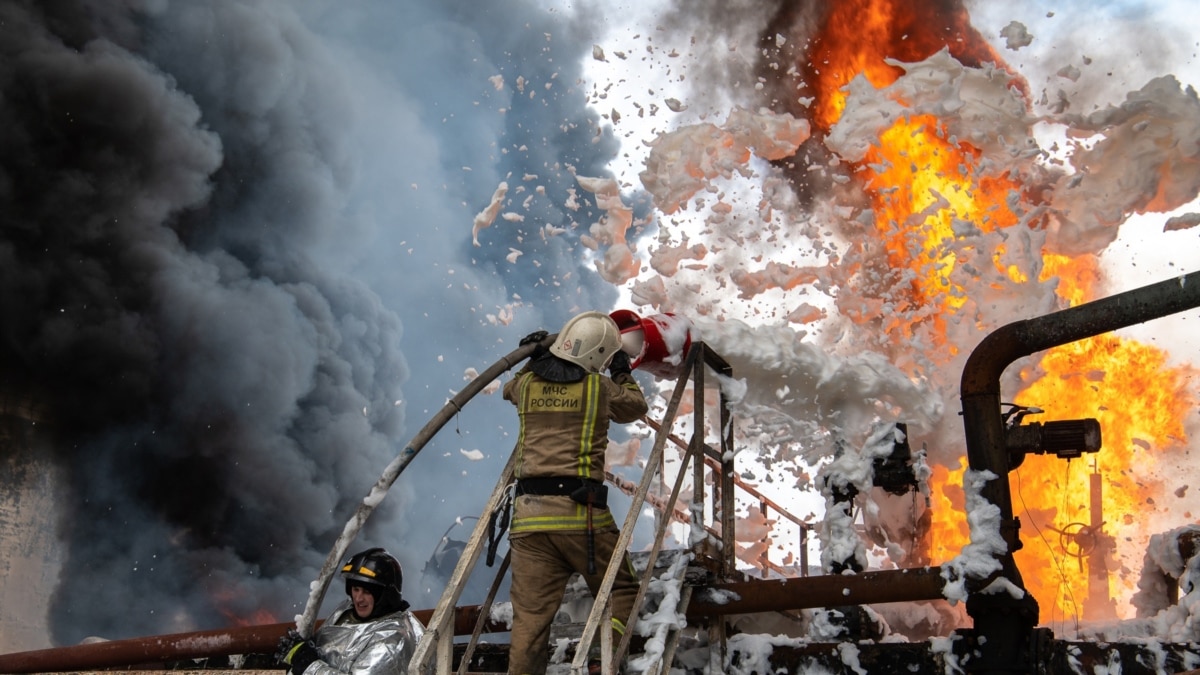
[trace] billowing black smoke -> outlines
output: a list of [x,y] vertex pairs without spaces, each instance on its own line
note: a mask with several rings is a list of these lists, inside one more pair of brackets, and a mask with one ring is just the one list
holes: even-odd
[[[405,441],[462,385],[465,370],[488,366],[530,329],[554,329],[575,309],[610,306],[614,297],[583,264],[575,237],[599,216],[583,198],[578,211],[567,207],[577,174],[598,176],[616,148],[577,90],[581,60],[591,47],[557,16],[519,0],[483,3],[462,1],[127,3],[26,0],[0,4],[0,384],[4,395],[33,400],[55,429],[56,461],[67,473],[60,497],[64,571],[49,612],[54,643],[71,644],[90,634],[117,638],[224,626],[265,609],[280,621],[292,619],[345,519]],[[357,543],[388,546],[414,580],[443,532],[459,515],[477,515],[513,442],[511,411],[494,397],[469,408],[404,474]],[[498,221],[471,246],[471,222],[502,180],[524,221]],[[405,589],[418,605],[440,590]],[[461,450],[480,450],[488,458],[474,463]],[[567,232],[544,237],[546,224]]]

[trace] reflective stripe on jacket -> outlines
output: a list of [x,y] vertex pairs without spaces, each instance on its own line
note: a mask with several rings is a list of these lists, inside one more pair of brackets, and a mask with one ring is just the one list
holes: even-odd
[[[532,372],[527,366],[504,386],[504,397],[516,406],[520,420],[515,477],[576,477],[603,480],[610,419],[619,423],[633,422],[646,414],[648,407],[637,383],[629,374],[619,374],[615,380],[599,373],[588,374],[580,381],[563,383],[549,381]],[[587,508],[566,496],[520,495],[515,501],[510,534],[551,531],[584,531],[587,526]],[[615,527],[611,512],[607,509],[592,509],[593,528]]]

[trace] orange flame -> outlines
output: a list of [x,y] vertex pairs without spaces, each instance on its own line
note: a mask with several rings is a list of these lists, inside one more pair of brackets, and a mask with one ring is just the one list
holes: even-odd
[[957,0],[933,0],[923,3],[912,3],[907,0],[841,0],[828,4],[821,28],[813,40],[802,74],[816,95],[811,118],[818,128],[827,130],[839,119],[845,105],[846,95],[842,88],[860,73],[877,88],[891,84],[902,72],[885,62],[889,58],[909,62],[922,60],[945,48],[964,65],[975,66],[985,62],[1001,63],[991,47],[970,24],[966,11]]
[[[964,304],[967,291],[952,283],[950,278],[955,262],[954,253],[947,251],[944,242],[954,240],[953,220],[957,219],[977,223],[984,232],[1016,224],[1019,220],[1006,205],[1005,194],[1020,187],[1013,181],[1004,179],[977,180],[971,168],[981,153],[966,142],[953,143],[947,139],[942,125],[934,116],[922,115],[900,120],[881,135],[879,146],[871,148],[864,162],[869,179],[868,187],[875,207],[877,229],[886,242],[890,267],[897,269],[909,269],[919,272],[912,277],[910,302],[916,307],[923,307],[937,327],[936,334],[945,335],[945,314],[958,309]],[[944,342],[952,353],[956,346]]]
[[930,509],[931,521],[928,536],[928,558],[931,564],[948,561],[959,553],[965,543],[969,541],[969,532],[966,520],[960,516],[965,512],[965,496],[962,478],[966,467],[961,465],[955,468],[951,468],[941,465],[933,465],[930,480]]
[[[1037,364],[1020,371],[1024,389],[1014,398],[1017,404],[1045,409],[1046,420],[1096,418],[1101,424],[1104,448],[1076,464],[1049,455],[1031,455],[1009,476],[1014,512],[1021,521],[1022,548],[1014,554],[1027,588],[1039,602],[1042,621],[1116,618],[1122,613],[1113,600],[1129,597],[1135,591],[1141,556],[1151,532],[1145,531],[1145,515],[1162,509],[1154,500],[1177,486],[1165,486],[1149,478],[1161,455],[1186,446],[1183,419],[1199,403],[1186,385],[1196,369],[1169,365],[1164,351],[1109,333],[1048,350]],[[969,540],[963,516],[962,467],[952,471],[938,466],[930,479],[931,491],[940,497],[933,502],[930,559],[935,563],[951,559]],[[1059,275],[1059,295],[1073,305],[1093,299],[1098,275],[1093,259],[1045,255],[1044,277]],[[1100,474],[1101,499],[1092,513],[1091,473]],[[1121,542],[1126,542],[1124,560],[1115,555]]]
[[[1022,369],[1020,378],[1027,384],[1015,402],[1045,409],[1048,419],[1096,418],[1102,426],[1103,449],[1085,463],[1101,476],[1103,492],[1095,514],[1089,499],[1089,469],[1070,466],[1051,456],[1030,456],[1010,479],[1025,548],[1015,554],[1021,569],[1051,570],[1062,565],[1062,573],[1027,575],[1024,582],[1042,605],[1042,619],[1075,617],[1092,618],[1104,607],[1088,607],[1086,599],[1126,597],[1135,591],[1141,555],[1120,567],[1120,562],[1087,555],[1091,541],[1081,547],[1071,539],[1080,524],[1101,523],[1102,534],[1115,542],[1130,541],[1140,553],[1152,532],[1145,532],[1146,515],[1159,509],[1154,500],[1170,489],[1148,477],[1165,452],[1183,447],[1186,437],[1183,421],[1197,402],[1186,386],[1193,369],[1169,366],[1165,352],[1111,333],[1050,349],[1035,368]],[[1059,294],[1075,304],[1095,297],[1096,270],[1091,260],[1048,256],[1044,275],[1057,274],[1060,278]],[[1040,506],[1045,513],[1022,513],[1022,503]]]
[[[1138,562],[1149,532],[1139,532],[1125,514],[1146,512],[1164,486],[1133,479],[1155,461],[1156,453],[1183,445],[1185,415],[1196,403],[1186,389],[1187,370],[1168,366],[1164,352],[1120,337],[1105,335],[1049,350],[1035,367],[1020,372],[1025,387],[1014,401],[1046,410],[1046,421],[1095,417],[1101,422],[1104,448],[1086,463],[1101,476],[1094,491],[1089,470],[1054,457],[1031,456],[1010,477],[1016,515],[1021,518],[1024,548],[1015,555],[1027,586],[1040,603],[1043,621],[1085,616],[1091,605],[1112,608],[1111,598],[1132,592],[1137,571],[1114,565],[1111,587],[1105,587],[1103,574],[1088,588],[1090,567],[1104,562],[1103,556],[1084,559],[1078,526],[1099,523],[1098,539],[1136,539]],[[973,168],[981,153],[967,142],[949,140],[937,117],[915,116],[896,122],[857,169],[865,178],[890,268],[905,280],[903,306],[892,312],[877,312],[891,341],[910,340],[917,323],[943,340],[932,347],[954,353],[944,322],[963,306],[968,290],[955,286],[950,275],[957,260],[945,242],[954,240],[953,220],[967,220],[986,232],[1019,224],[1004,197],[1021,186],[1016,178],[979,178]],[[932,0],[912,6],[904,0],[852,0],[830,4],[799,68],[815,99],[808,115],[819,130],[829,130],[841,116],[847,99],[842,87],[861,74],[878,88],[894,82],[901,72],[884,60],[919,61],[946,47],[967,67],[1001,60],[971,26],[959,2]],[[935,565],[957,555],[968,541],[962,486],[963,467],[933,466],[931,522],[928,557]],[[1057,293],[1067,307],[1097,298],[1099,273],[1094,259],[1044,255],[1043,280],[1058,276]],[[1088,497],[1101,495],[1103,516],[1094,521]],[[1017,282],[1021,274],[1001,269]]]
[[228,622],[229,626],[236,627],[243,627],[274,624],[279,623],[279,619],[271,612],[265,609],[259,608],[246,609],[238,606],[245,604],[246,599],[253,596],[235,588],[225,588],[223,589],[210,589],[210,595],[214,607]]

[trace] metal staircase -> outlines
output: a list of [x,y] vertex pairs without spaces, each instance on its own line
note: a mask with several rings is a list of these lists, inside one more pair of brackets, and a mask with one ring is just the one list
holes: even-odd
[[[717,429],[721,431],[715,448],[705,443],[705,380],[710,371],[724,377],[732,377],[730,365],[700,341],[691,346],[660,424],[646,420],[657,433],[641,480],[632,490],[628,481],[610,480],[633,497],[613,555],[585,623],[573,627],[555,626],[556,631],[571,630],[575,648],[570,664],[556,664],[550,672],[580,675],[588,672],[588,660],[598,638],[602,673],[611,674],[624,662],[640,616],[649,604],[674,603],[674,608],[659,606],[653,612],[673,611],[679,620],[658,622],[642,653],[629,661],[626,668],[654,675],[669,672],[684,624],[683,617],[691,597],[692,587],[684,577],[701,575],[708,581],[742,578],[736,567],[734,488],[738,481],[733,466],[733,425],[723,393],[719,396]],[[487,544],[489,515],[500,505],[513,476],[514,454],[503,470],[432,615],[409,668],[409,673],[471,673],[468,669],[510,562],[507,555],[500,563],[472,635],[465,645],[454,645],[454,619],[458,602],[474,567]],[[627,552],[640,513],[647,500],[657,510],[654,537],[649,551],[636,556],[644,568],[633,612],[620,643],[612,646],[612,631],[599,629],[609,625],[611,614],[610,598],[620,561]],[[668,497],[650,494],[659,473],[665,471],[664,450],[669,440],[685,449]],[[689,523],[692,533],[701,532],[688,550],[662,550],[665,536],[672,521]],[[719,672],[725,650],[724,622],[716,621],[707,628],[713,672]],[[691,436],[686,442],[671,433],[690,381],[692,385]],[[761,495],[753,493],[765,510],[768,505],[801,525],[801,543],[805,544],[808,526]],[[693,503],[685,509],[677,503],[687,476],[692,476]],[[712,495],[706,495],[705,486],[712,483]],[[652,583],[659,591],[650,592]]]

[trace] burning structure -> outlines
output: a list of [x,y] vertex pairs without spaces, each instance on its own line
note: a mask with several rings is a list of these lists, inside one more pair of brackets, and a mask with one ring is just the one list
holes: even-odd
[[[200,628],[263,608],[285,617],[340,523],[399,437],[405,405],[428,411],[442,398],[397,382],[446,380],[441,353],[420,341],[399,354],[403,322],[472,343],[456,349],[467,371],[493,343],[557,321],[528,298],[551,289],[560,305],[608,306],[625,296],[643,313],[692,316],[699,336],[731,363],[740,383],[733,401],[747,479],[763,490],[801,491],[818,500],[820,557],[824,571],[948,564],[970,544],[970,485],[958,394],[972,348],[1000,327],[1105,297],[1114,287],[1099,259],[1132,214],[1173,213],[1197,196],[1197,95],[1170,75],[1134,84],[1119,102],[1085,107],[1053,85],[1038,93],[970,23],[964,4],[935,2],[752,3],[692,3],[662,19],[723,59],[704,58],[672,128],[649,139],[632,200],[606,174],[613,133],[553,88],[578,76],[548,24],[519,27],[531,8],[515,2],[505,16],[422,7],[440,20],[470,27],[493,71],[468,70],[490,86],[476,97],[504,111],[477,127],[429,110],[410,111],[389,94],[364,107],[395,110],[452,149],[496,126],[500,159],[481,151],[445,163],[474,168],[465,180],[439,166],[406,166],[401,184],[468,183],[454,199],[414,197],[438,225],[391,239],[377,232],[376,213],[408,215],[362,175],[390,175],[346,158],[372,145],[334,132],[356,114],[305,94],[329,87],[348,34],[388,12],[365,9],[330,23],[320,5],[220,5],[208,13],[172,5],[75,11],[15,2],[5,9],[10,87],[29,107],[11,109],[8,163],[16,188],[6,193],[6,335],[6,385],[35,391],[72,414],[63,458],[69,563],[111,583],[94,607],[70,578],[52,604],[55,639],[66,644],[94,631],[115,636]],[[1010,552],[1039,613],[1020,620],[1107,640],[1095,621],[1144,618],[1143,633],[1163,636],[1171,586],[1183,582],[1184,560],[1156,559],[1155,582],[1138,588],[1151,538],[1193,519],[1185,465],[1193,435],[1194,370],[1149,341],[1107,332],[1028,356],[997,376],[1013,421],[1098,419],[1106,449],[1070,462],[1028,455],[1011,475],[1012,513],[1001,513],[1009,546],[1018,520],[1023,548]],[[917,490],[880,491],[862,471],[897,439],[880,433],[899,424],[928,473]],[[369,537],[420,541],[399,512],[455,499],[419,488],[449,481],[413,480]],[[335,223],[348,221],[373,250],[420,249],[402,282],[428,281],[408,296],[375,254],[348,244]],[[476,202],[495,194],[495,225],[466,237],[467,211],[445,212],[433,202]],[[282,467],[283,478],[276,499],[238,501],[260,484],[243,467]],[[547,43],[551,59],[493,38],[499,18]],[[133,617],[111,610],[140,586],[160,593]],[[742,559],[749,568],[790,535],[743,542]],[[934,613],[942,636],[968,622],[961,605]],[[478,307],[489,317],[464,330],[445,307]],[[1182,212],[1157,229],[1186,236],[1200,218]],[[1004,30],[1010,49],[1034,39],[1015,23]],[[87,548],[94,527],[117,533],[111,546]],[[155,482],[161,472],[189,476],[183,492]],[[522,134],[541,127],[565,130],[554,142]],[[765,514],[742,507],[743,524],[767,525]],[[120,83],[132,96],[111,98],[98,83]],[[1090,77],[1062,66],[1063,88]],[[387,146],[420,158],[400,133]],[[368,192],[376,211],[345,206]],[[609,114],[617,133],[638,116]],[[197,61],[237,66],[198,73]],[[262,522],[289,523],[259,539]],[[441,103],[462,94],[421,91]],[[363,260],[367,282],[348,272]],[[499,190],[515,175],[524,189]],[[132,129],[113,120],[157,122]],[[80,105],[98,100],[131,108]]]
[[[651,261],[690,261],[686,266],[661,265],[632,281],[633,297],[665,310],[687,307],[729,318],[708,301],[698,276],[720,268],[743,301],[758,313],[782,312],[815,342],[852,361],[865,344],[909,377],[943,409],[908,391],[874,391],[885,416],[910,420],[910,433],[928,445],[930,476],[929,532],[917,546],[900,536],[883,544],[905,548],[894,556],[944,561],[966,542],[959,442],[954,439],[954,379],[983,330],[1099,297],[1108,283],[1098,259],[1130,214],[1177,209],[1196,197],[1192,142],[1197,106],[1195,92],[1169,77],[1152,80],[1121,104],[1084,113],[1047,93],[1037,94],[974,29],[959,3],[850,2],[783,6],[764,23],[750,71],[758,83],[755,100],[722,124],[696,124],[665,135],[653,143],[641,177],[660,211],[673,218],[672,238],[649,243]],[[1088,470],[1033,456],[1021,468],[1022,535],[1048,545],[1028,546],[1016,555],[1029,568],[1058,571],[1029,579],[1046,621],[1070,624],[1085,616],[1082,598],[1095,598],[1096,618],[1113,617],[1112,598],[1129,600],[1146,541],[1139,533],[1155,510],[1154,495],[1185,496],[1188,488],[1152,468],[1184,461],[1195,394],[1189,389],[1193,368],[1172,363],[1164,350],[1124,336],[1107,335],[1055,348],[1005,377],[1017,407],[1050,409],[1056,419],[1100,418],[1109,452],[1091,459]],[[778,393],[772,412],[794,413],[763,420],[763,437],[776,458],[802,456],[819,466],[833,436],[859,425],[844,411]],[[780,350],[756,357],[760,342],[711,339],[743,374],[775,368]],[[754,210],[733,211],[729,178],[767,159],[779,173],[763,171]],[[713,241],[715,235],[729,243],[697,253],[689,240]],[[1137,392],[1127,404],[1111,401],[1113,390]],[[766,379],[754,407],[779,389]],[[1091,587],[1106,586],[1093,596],[1085,569],[1102,570]],[[1010,26],[1010,46],[1023,40],[1020,24]],[[735,334],[726,321],[708,332]],[[684,162],[688,181],[669,169]],[[798,241],[812,246],[806,255],[796,253]],[[771,311],[767,298],[786,305]]]
[[[1146,590],[1173,587],[1155,601],[1178,602],[1127,633],[1124,623],[1108,627],[1103,643],[1056,640],[1051,629],[1038,628],[1038,602],[1026,589],[1013,555],[1022,545],[1005,476],[1033,453],[1069,459],[1100,450],[1100,428],[1095,419],[1021,424],[1021,413],[1001,413],[1000,376],[1013,361],[1045,349],[1200,306],[1200,271],[1042,317],[1006,325],[985,338],[969,357],[960,385],[970,468],[965,476],[971,542],[945,566],[879,571],[864,570],[854,544],[836,540],[838,522],[846,520],[857,490],[835,470],[825,474],[830,502],[822,537],[830,550],[821,554],[825,575],[780,581],[734,582],[737,539],[733,505],[734,471],[731,422],[724,392],[720,396],[717,450],[706,441],[704,372],[708,366],[724,379],[732,375],[729,365],[700,343],[690,345],[614,557],[623,557],[648,488],[661,478],[657,470],[687,384],[696,388],[693,433],[662,514],[673,514],[690,461],[695,463],[691,513],[694,540],[689,554],[677,557],[666,577],[655,580],[654,563],[670,518],[660,518],[637,598],[657,582],[661,596],[652,614],[627,625],[652,638],[631,666],[643,672],[674,664],[679,639],[692,617],[707,626],[709,640],[682,656],[686,668],[755,673],[764,668],[806,672],[814,668],[887,673],[902,668],[913,671],[1019,673],[1087,672],[1130,661],[1132,672],[1178,672],[1200,662],[1200,652],[1190,638],[1191,603],[1177,596],[1179,583],[1193,584],[1178,562],[1195,559],[1200,528],[1183,528],[1165,536],[1156,549],[1167,557],[1147,557]],[[0,657],[0,671],[39,672],[171,658],[268,652],[287,624],[248,630],[172,636]],[[484,630],[505,630],[490,606],[510,560],[506,556],[483,607],[458,608],[462,585],[479,555],[487,530],[481,518],[436,609],[422,614],[428,625],[408,672],[423,672],[436,651],[437,672],[475,672],[497,661],[476,655],[477,641]],[[972,627],[954,630],[946,639],[896,645],[865,604],[944,599],[965,602]],[[822,607],[807,620],[791,617],[806,633],[797,643],[780,636],[764,645],[726,636],[730,615]],[[902,494],[919,482],[901,425],[880,436],[893,447],[872,459],[867,484]],[[583,673],[589,644],[602,620],[607,625],[607,601],[615,571],[609,571],[599,589],[570,670]],[[452,401],[423,429],[396,462],[404,464],[465,401]],[[716,566],[716,583],[686,583],[683,563],[696,555]],[[1182,618],[1178,643],[1137,641],[1139,630],[1160,631]],[[521,358],[504,358],[464,390],[469,398]],[[701,465],[713,462],[712,528],[696,529],[708,508]],[[485,515],[501,500],[513,475],[511,458],[484,511]],[[356,513],[329,559],[337,562],[362,518]],[[455,655],[454,636],[471,634],[465,650]],[[627,631],[615,653],[619,659],[627,650],[632,634]],[[379,481],[388,485],[397,477],[391,464]],[[826,614],[830,628],[815,628],[817,617]],[[363,505],[372,510],[379,484]],[[813,644],[822,635],[837,642]],[[697,585],[696,604],[688,606]]]

